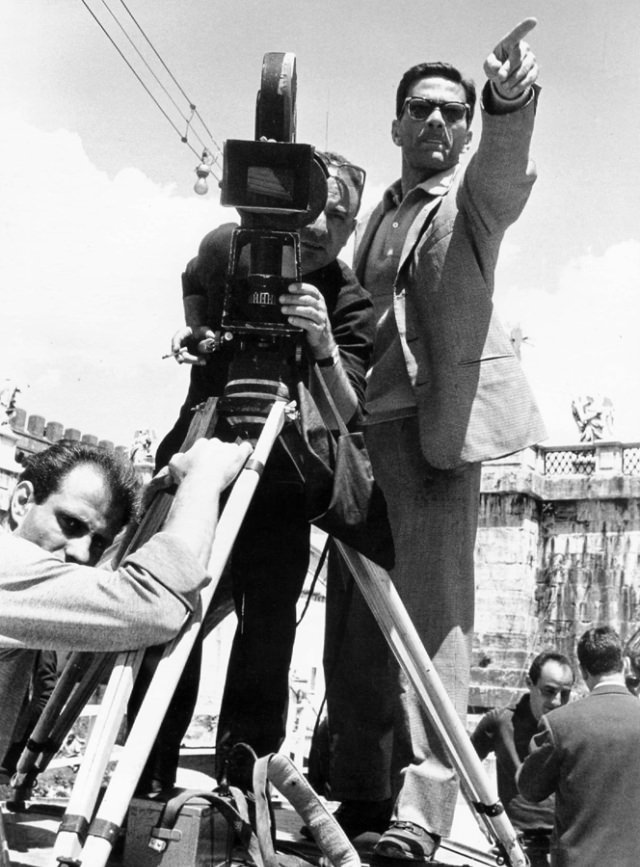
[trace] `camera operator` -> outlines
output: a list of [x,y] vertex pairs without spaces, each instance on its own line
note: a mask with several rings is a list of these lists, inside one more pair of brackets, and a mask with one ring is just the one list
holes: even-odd
[[132,471],[105,450],[80,443],[60,442],[29,458],[11,495],[7,519],[0,530],[0,756],[4,756],[14,733],[39,649],[94,651],[129,650],[168,641],[177,633],[197,603],[199,589],[208,581],[202,563],[210,547],[216,527],[220,492],[233,480],[251,449],[247,443],[237,446],[213,440],[199,440],[188,452],[172,460],[168,471],[179,487],[162,531],[124,559],[116,571],[94,567],[119,531],[134,516],[138,486]]
[[[288,700],[288,677],[296,626],[296,604],[309,567],[310,529],[304,513],[303,482],[280,443],[276,443],[231,555],[230,568],[238,624],[232,648],[217,732],[215,776],[234,775],[234,767],[224,767],[230,751],[237,742],[248,743],[259,756],[278,749],[284,739]],[[324,209],[313,223],[300,229],[302,283],[292,283],[279,300],[289,324],[302,329],[305,354],[299,373],[315,398],[314,383],[308,378],[308,364],[315,361],[347,425],[359,422],[374,331],[373,309],[369,296],[346,265],[336,258],[353,231],[363,189],[365,172],[334,153],[318,153],[328,173],[328,193]],[[193,343],[213,336],[220,327],[231,236],[235,225],[226,224],[209,233],[201,242],[197,257],[189,262],[183,276],[183,296],[186,326],[173,335],[172,350],[178,361],[192,364],[189,392],[176,423],[159,446],[155,462],[160,468],[181,445],[188,428],[193,407],[211,395],[223,395],[234,350],[233,339],[203,359],[188,350]],[[199,678],[201,643],[196,644],[140,785],[140,792],[160,791],[174,785],[180,743],[195,708]]]

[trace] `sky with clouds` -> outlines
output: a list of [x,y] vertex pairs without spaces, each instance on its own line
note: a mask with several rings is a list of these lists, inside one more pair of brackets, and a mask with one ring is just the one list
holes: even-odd
[[[600,392],[613,400],[616,438],[640,441],[638,303],[640,256],[639,160],[640,114],[636,109],[640,23],[635,0],[563,0],[562,4],[543,0],[397,0],[392,4],[375,0],[270,0],[128,0],[127,5],[220,144],[225,138],[251,138],[262,57],[266,51],[290,51],[296,54],[298,78],[298,140],[337,150],[368,169],[367,201],[372,205],[398,173],[400,155],[389,136],[396,82],[408,66],[425,59],[449,59],[482,83],[482,62],[497,40],[527,14],[539,19],[529,39],[540,61],[542,92],[532,148],[540,176],[521,219],[506,235],[497,272],[496,303],[504,321],[524,332],[523,361],[546,417],[551,443],[576,442],[577,430],[571,416],[572,397]],[[202,199],[192,192],[196,157],[182,142],[123,62],[80,0],[4,0],[0,8],[0,105],[4,128],[0,140],[0,381],[11,378],[21,389],[19,402],[28,412],[128,445],[136,428],[152,428],[161,436],[173,421],[186,390],[187,370],[161,358],[181,320],[180,273],[206,231],[234,214],[219,206],[215,189]],[[86,0],[114,36],[123,41],[102,0]],[[128,20],[120,0],[107,0],[121,21]]]

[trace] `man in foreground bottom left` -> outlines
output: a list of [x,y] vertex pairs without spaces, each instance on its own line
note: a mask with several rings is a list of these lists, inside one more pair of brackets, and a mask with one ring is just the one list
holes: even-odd
[[0,756],[6,754],[28,686],[36,652],[41,649],[99,652],[136,649],[170,641],[198,603],[198,591],[209,581],[204,568],[217,523],[220,493],[231,483],[251,452],[249,443],[233,444],[201,439],[186,452],[172,457],[168,471],[178,487],[163,530],[125,558],[116,570],[95,567],[105,550],[135,514],[138,488],[132,469],[104,450],[81,443],[60,442],[29,458],[10,498],[8,513],[0,532]]

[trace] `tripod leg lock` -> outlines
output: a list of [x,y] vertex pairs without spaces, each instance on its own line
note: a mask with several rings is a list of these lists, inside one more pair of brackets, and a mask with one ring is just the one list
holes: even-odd
[[103,838],[113,847],[119,836],[121,826],[117,823],[102,819],[94,819],[90,827],[89,832],[91,836]]
[[471,804],[478,813],[478,814],[485,815],[492,817],[498,816],[504,812],[504,806],[499,800],[492,804],[488,805],[480,802],[471,802]]
[[68,832],[77,836],[81,843],[85,842],[89,828],[89,822],[85,816],[77,814],[65,814],[60,824],[58,832]]
[[254,470],[260,477],[264,470],[264,466],[265,466],[263,462],[250,457],[246,462],[243,469]]

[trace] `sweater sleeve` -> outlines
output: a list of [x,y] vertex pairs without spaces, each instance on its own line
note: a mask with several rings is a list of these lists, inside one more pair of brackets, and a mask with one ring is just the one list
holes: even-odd
[[166,642],[176,634],[198,602],[198,591],[208,580],[204,570],[188,549],[177,537],[162,532],[157,534],[138,550],[124,559],[120,567],[114,571],[64,562],[30,542],[7,533],[0,534],[0,646],[60,650],[110,651],[143,647]]
[[482,118],[482,131],[477,151],[470,160],[458,192],[458,207],[469,222],[472,235],[483,238],[482,247],[492,247],[488,239],[493,239],[497,256],[497,246],[507,228],[516,221],[524,209],[537,176],[535,164],[530,157],[530,148],[533,131],[539,89],[535,88],[524,106],[508,113],[500,114],[490,113],[483,105]]
[[485,714],[479,722],[471,735],[471,741],[474,748],[480,759],[486,758],[489,754],[495,750],[495,744],[496,710],[492,710]]
[[375,330],[375,322],[372,302],[369,293],[361,286],[354,273],[338,259],[336,263],[341,270],[342,282],[333,309],[329,311],[333,335],[340,352],[341,360],[348,378],[357,397],[359,410],[364,408],[365,374],[370,364]]
[[539,802],[548,797],[556,791],[559,777],[559,758],[552,730],[545,716],[540,719],[538,730],[532,739],[529,755],[525,759],[517,775],[517,784],[520,792],[528,801]]

